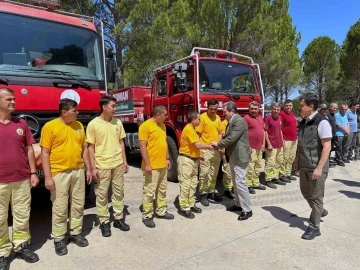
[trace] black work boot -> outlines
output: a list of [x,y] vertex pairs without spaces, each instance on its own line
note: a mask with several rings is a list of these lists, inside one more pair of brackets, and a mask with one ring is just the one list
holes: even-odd
[[321,235],[320,230],[319,228],[316,228],[312,226],[309,226],[306,231],[302,236],[301,238],[307,240],[312,240],[316,237]]
[[70,237],[70,241],[74,242],[77,246],[81,247],[85,247],[89,244],[87,239],[80,234],[78,235],[71,235]]
[[209,206],[209,202],[207,197],[208,195],[209,194],[205,194],[201,195],[201,200],[200,201],[203,206]]
[[191,219],[195,218],[195,215],[189,210],[181,210],[180,209],[179,214],[185,217],[186,218]]
[[202,213],[202,209],[198,207],[195,205],[189,209],[191,210],[191,211],[195,213]]
[[128,231],[130,230],[130,226],[129,225],[125,223],[125,219],[123,217],[122,219],[116,220],[114,221],[113,226],[113,227],[118,228],[122,231]]
[[153,218],[148,218],[146,219],[142,219],[142,221],[146,227],[151,228],[155,228],[155,225],[156,227],[154,220],[153,222]]
[[10,263],[8,259],[8,257],[0,257],[0,270],[9,270],[10,268]]
[[253,187],[248,187],[248,190],[250,194],[256,194],[256,192]]
[[166,212],[164,216],[163,214],[162,216],[156,214],[156,217],[162,219],[170,220],[174,219],[174,215],[170,213]]
[[27,243],[25,242],[21,244],[21,249],[17,251],[15,255],[16,257],[24,260],[29,263],[34,263],[38,261],[39,259],[38,255],[29,249],[29,247]]
[[58,242],[54,242],[55,247],[55,251],[58,256],[62,256],[67,254],[68,252],[66,244],[65,239],[62,240]]
[[208,196],[208,200],[210,200],[214,202],[221,202],[222,200],[221,196],[217,195],[219,194],[213,193],[209,193]]
[[231,194],[231,190],[225,190],[224,192],[224,196],[228,198],[229,199],[234,199],[234,197],[232,193]]
[[111,228],[110,223],[101,223],[99,227],[101,231],[103,237],[110,237],[111,235]]

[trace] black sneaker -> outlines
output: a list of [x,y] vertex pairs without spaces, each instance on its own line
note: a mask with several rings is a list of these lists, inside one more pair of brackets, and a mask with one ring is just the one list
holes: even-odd
[[102,225],[101,223],[99,227],[101,230],[102,236],[105,237],[110,237],[112,235],[111,232],[111,228],[110,223],[102,223]]
[[202,213],[202,209],[198,207],[195,205],[189,209],[191,210],[191,211],[195,213]]
[[15,253],[16,258],[19,258],[24,260],[29,263],[34,263],[38,261],[39,259],[38,255],[29,249],[29,247],[27,243],[22,243],[21,245],[21,249]]
[[279,180],[286,183],[291,183],[291,180],[287,177],[283,175],[279,177]]
[[153,222],[153,218],[148,218],[146,219],[142,219],[142,221],[146,227],[151,228],[155,228],[155,225],[156,227],[154,220]]
[[207,207],[208,205],[209,207],[209,202],[207,198],[208,195],[207,194],[203,194],[202,196],[201,194],[201,200],[200,201],[202,205]]
[[174,215],[167,212],[164,214],[166,215],[160,216],[156,214],[156,217],[162,219],[170,220],[174,219]]
[[302,236],[301,238],[307,240],[312,240],[316,237],[321,235],[320,230],[319,228],[315,228],[311,226],[309,226],[306,231]]
[[10,263],[8,259],[8,257],[0,257],[0,270],[9,270],[10,268]]
[[74,242],[78,247],[85,247],[89,245],[87,244],[89,244],[87,239],[81,235],[80,234],[78,235],[70,235],[70,241]]
[[62,240],[58,242],[54,242],[55,248],[55,253],[59,256],[63,256],[67,254],[68,252],[66,244],[65,239]]
[[277,187],[273,182],[272,180],[268,181],[267,180],[266,184],[269,188],[276,189],[277,189]]
[[321,217],[326,217],[328,214],[328,212],[325,208],[322,213]]
[[226,190],[225,189],[224,194],[223,196],[227,197],[229,199],[234,199],[234,197],[232,193],[231,194],[231,190]]
[[266,186],[259,184],[259,186],[255,186],[252,188],[262,190],[266,190]]
[[186,218],[191,219],[195,218],[195,215],[189,210],[179,210],[179,214],[185,217]]
[[282,181],[281,181],[278,179],[274,179],[272,182],[278,185],[286,185],[286,183]]
[[113,223],[113,227],[118,228],[122,231],[128,231],[130,230],[130,226],[129,225],[125,223],[125,219],[123,218],[119,220],[115,220]]
[[256,194],[256,193],[253,187],[248,187],[248,190],[250,194]]

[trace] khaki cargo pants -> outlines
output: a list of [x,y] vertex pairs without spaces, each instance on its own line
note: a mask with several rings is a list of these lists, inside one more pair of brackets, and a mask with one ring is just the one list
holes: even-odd
[[124,165],[122,164],[116,168],[112,169],[99,169],[100,179],[96,182],[94,186],[96,198],[97,215],[99,220],[101,224],[109,223],[110,219],[110,215],[108,207],[108,192],[111,183],[112,189],[112,197],[111,197],[114,213],[114,219],[118,220],[123,218],[123,213],[124,205],[123,201],[124,197]]
[[215,193],[215,189],[217,177],[221,160],[219,151],[215,151],[206,149],[202,150],[201,151],[202,155],[204,159],[204,163],[200,164],[199,187],[199,192],[201,195],[204,194]]
[[184,211],[188,210],[195,205],[195,196],[194,196],[198,182],[198,172],[199,160],[193,160],[187,157],[182,156],[178,156],[177,162],[178,166],[178,176],[180,187],[180,192],[179,199],[180,209]]
[[[52,208],[52,236],[55,242],[58,242],[64,239],[67,231],[67,221],[69,217],[70,235],[79,235],[82,231],[85,197],[85,175],[84,168],[79,169],[72,169],[61,172],[53,177],[55,184],[55,191],[51,192]],[[70,216],[68,216],[68,205],[70,202]]]
[[248,166],[248,168],[246,176],[247,186],[250,187],[257,187],[260,185],[259,178],[262,168],[262,150],[260,149],[252,149],[251,152],[251,160]]
[[166,214],[167,210],[166,192],[167,188],[167,168],[163,168],[161,169],[153,169],[151,174],[149,174],[144,171],[143,172],[144,177],[143,192],[142,204],[143,208],[142,215],[143,219],[152,218],[154,213],[154,208],[153,201],[155,196],[156,202],[156,206],[155,213],[159,216],[163,216]]
[[[0,186],[0,257],[7,257],[10,255],[13,245],[16,252],[20,249],[20,245],[25,242],[30,243],[29,223],[31,198],[30,184],[29,179],[23,181],[8,183],[1,183]],[[8,219],[9,204],[11,204],[13,220],[12,239],[12,243],[10,242],[8,225],[7,221]]]
[[284,141],[283,154],[283,165],[281,170],[284,174],[286,176],[290,176],[291,174],[292,169],[292,165],[295,160],[297,148],[297,145],[298,141],[296,140],[294,141]]
[[231,190],[233,187],[231,172],[229,163],[226,160],[225,156],[223,156],[222,159],[223,162],[222,165],[223,178],[222,179],[223,185],[225,190]]
[[283,148],[274,148],[271,150],[266,149],[265,173],[265,177],[266,181],[269,181],[273,179],[278,179],[280,175],[282,172],[281,171],[283,160]]

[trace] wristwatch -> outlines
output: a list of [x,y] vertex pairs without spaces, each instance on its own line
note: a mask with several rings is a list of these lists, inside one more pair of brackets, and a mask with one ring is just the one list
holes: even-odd
[[31,172],[31,175],[33,175],[37,174],[37,172]]

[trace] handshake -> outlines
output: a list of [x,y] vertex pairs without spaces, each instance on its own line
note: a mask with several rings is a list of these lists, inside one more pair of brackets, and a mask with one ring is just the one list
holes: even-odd
[[210,144],[214,150],[215,150],[219,149],[218,144],[217,142],[211,142]]

